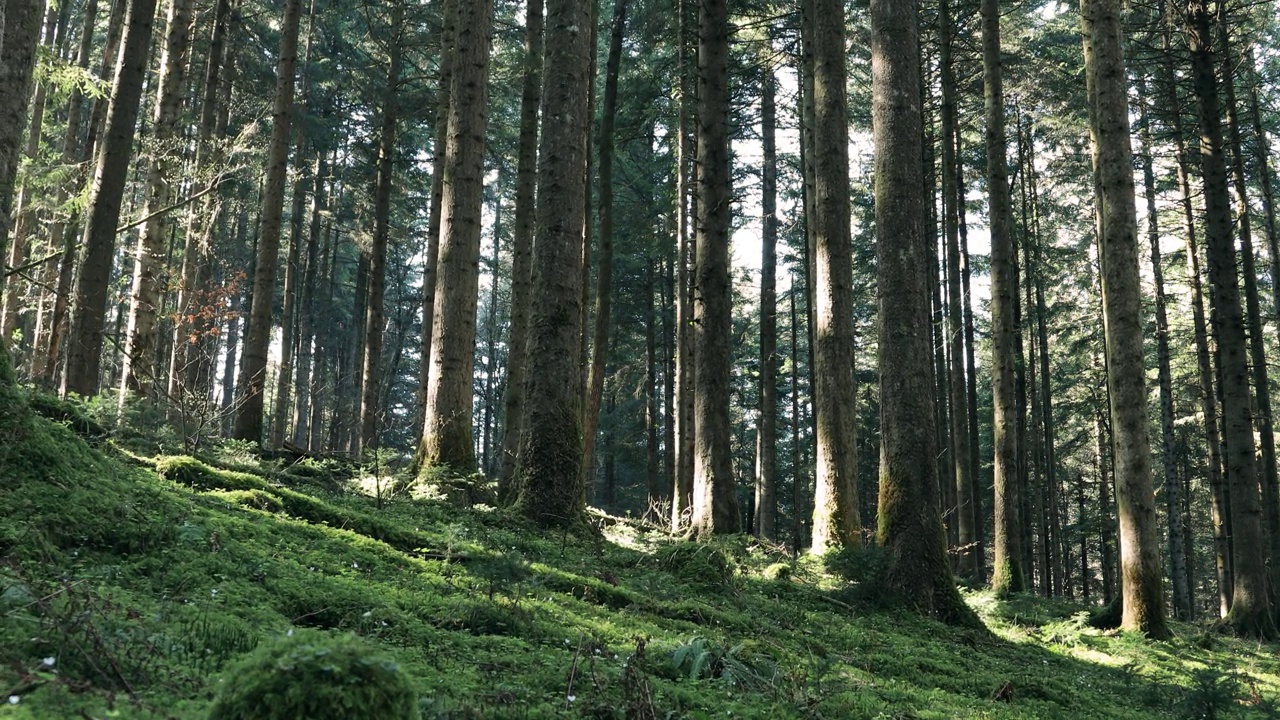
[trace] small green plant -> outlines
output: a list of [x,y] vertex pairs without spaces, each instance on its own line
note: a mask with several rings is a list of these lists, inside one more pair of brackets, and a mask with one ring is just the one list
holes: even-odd
[[1183,717],[1205,720],[1217,720],[1224,717],[1237,706],[1240,689],[1239,678],[1233,673],[1225,673],[1213,668],[1206,668],[1193,672],[1192,685],[1183,697]]
[[672,653],[670,660],[671,669],[680,677],[694,681],[706,679],[719,679],[731,686],[753,692],[762,692],[769,688],[777,673],[770,663],[750,656],[746,643],[739,643],[729,648],[701,637],[695,637],[677,647]]
[[278,642],[267,644],[235,664],[224,677],[223,690],[210,711],[209,720],[391,720],[416,720],[420,717],[416,693],[395,662],[378,655],[362,641],[352,637],[334,637],[318,632],[298,631]]
[[1070,647],[1076,647],[1083,643],[1083,638],[1090,629],[1089,623],[1090,615],[1088,611],[1082,611],[1076,613],[1066,620],[1050,623],[1044,626],[1042,637],[1045,642]]

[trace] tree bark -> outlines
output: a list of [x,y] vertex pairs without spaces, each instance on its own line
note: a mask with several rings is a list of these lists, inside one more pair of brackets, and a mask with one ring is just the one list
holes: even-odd
[[816,483],[811,552],[819,554],[847,546],[858,547],[862,541],[858,515],[856,447],[857,420],[854,363],[852,261],[850,226],[848,138],[848,107],[846,93],[844,10],[842,0],[807,0],[807,7],[813,14],[814,104],[813,150],[815,196],[812,203],[814,224],[815,376],[814,400],[817,425]]
[[286,0],[281,26],[275,90],[272,113],[272,133],[267,157],[261,231],[253,281],[253,297],[244,338],[243,358],[237,392],[239,403],[233,430],[234,438],[259,444],[262,440],[267,359],[279,248],[294,92],[300,21],[302,12],[301,0]]
[[[1261,312],[1242,136],[1235,90],[1236,61],[1231,50],[1224,3],[1218,3],[1218,33],[1222,47],[1222,99],[1225,106],[1231,162],[1230,172],[1234,183],[1234,197],[1236,204],[1236,224],[1240,241],[1241,272],[1245,293],[1245,309],[1249,343],[1249,365],[1252,373],[1255,408],[1255,421],[1261,459],[1259,482],[1269,544],[1266,555],[1280,560],[1280,490],[1278,486],[1276,447],[1272,419],[1269,375],[1265,350],[1265,336]],[[1280,588],[1280,562],[1273,560],[1269,566],[1271,589]]]
[[1011,204],[1006,164],[1006,141],[999,29],[999,5],[997,0],[983,0],[981,7],[983,22],[983,57],[986,118],[987,169],[990,207],[992,283],[992,388],[994,409],[995,555],[992,584],[998,596],[1026,589],[1022,565],[1021,526],[1019,519],[1018,452],[1016,428],[1018,423],[1015,382],[1014,307],[1017,302],[1014,275],[1015,251],[1010,230]]
[[546,48],[543,93],[544,107],[557,109],[543,117],[538,160],[538,198],[533,266],[534,277],[525,389],[525,409],[516,476],[516,510],[544,526],[573,526],[583,521],[584,501],[578,346],[581,331],[579,262],[582,240],[586,178],[582,170],[587,152],[589,74],[591,0],[548,0],[546,7]]
[[[321,259],[319,244],[321,229],[321,214],[327,207],[325,191],[330,169],[323,155],[318,153],[313,172],[312,200],[304,278],[302,282],[298,329],[298,358],[295,367],[294,382],[296,393],[292,423],[294,444],[313,452],[318,449],[311,443],[310,419],[312,403],[316,402],[312,372],[313,342],[316,335],[316,302],[318,266]],[[314,355],[320,356],[318,343]]]
[[532,289],[532,259],[534,232],[538,151],[539,106],[541,101],[543,38],[543,0],[529,0],[526,4],[525,48],[519,144],[517,164],[514,229],[512,243],[511,317],[508,343],[507,380],[504,398],[504,424],[499,478],[499,496],[505,500],[513,496],[511,484],[514,477],[524,412],[525,369],[529,331],[528,313]]
[[[1218,616],[1225,617],[1230,607],[1231,576],[1230,550],[1226,527],[1228,512],[1222,468],[1222,452],[1218,421],[1219,411],[1208,339],[1209,335],[1204,306],[1192,189],[1189,174],[1190,160],[1183,133],[1181,112],[1174,112],[1171,123],[1177,158],[1177,171],[1180,195],[1179,204],[1182,216],[1186,247],[1186,277],[1190,291],[1197,365],[1199,400],[1208,451],[1206,468],[1210,487],[1215,564],[1219,603]],[[1162,81],[1172,95],[1170,107],[1179,108],[1172,70],[1167,63],[1162,71]],[[1165,51],[1169,50],[1171,44],[1170,31],[1166,23],[1163,40]]]
[[1220,51],[1213,47],[1205,0],[1190,0],[1187,6],[1186,27],[1192,58],[1193,78],[1201,136],[1201,162],[1204,181],[1205,225],[1209,279],[1215,301],[1212,307],[1218,342],[1226,468],[1230,506],[1232,581],[1232,604],[1225,621],[1240,634],[1271,637],[1277,634],[1267,595],[1268,578],[1263,556],[1267,546],[1264,537],[1249,392],[1244,319],[1241,306],[1229,200],[1215,59]]
[[878,269],[881,424],[881,449],[878,541],[888,552],[887,589],[918,610],[949,623],[975,625],[979,622],[960,597],[952,579],[946,555],[945,533],[935,500],[938,481],[936,463],[920,461],[935,456],[933,390],[930,384],[928,256],[922,223],[925,214],[921,156],[920,62],[918,52],[917,3],[913,0],[872,0],[871,11],[875,199]]
[[729,252],[732,184],[730,164],[728,71],[730,36],[727,0],[701,0],[699,7],[697,162],[698,197],[694,313],[695,377],[694,463],[693,528],[698,535],[732,533],[739,529],[730,445],[731,293]]
[[[1174,405],[1169,338],[1169,323],[1167,315],[1160,236],[1150,124],[1150,110],[1143,103],[1139,131],[1142,153],[1141,157],[1147,220],[1147,234],[1155,291],[1157,366],[1160,397],[1161,439],[1164,490],[1166,506],[1166,521],[1174,618],[1185,620],[1191,617],[1186,570],[1186,554],[1182,542],[1183,521],[1180,498],[1181,484],[1177,476],[1174,435]],[[1139,79],[1139,103],[1146,94],[1146,80]]]
[[425,426],[428,391],[432,365],[432,329],[434,325],[436,288],[438,283],[440,236],[448,136],[448,123],[450,112],[452,80],[455,65],[457,16],[459,0],[440,0],[442,24],[439,40],[439,78],[433,143],[432,180],[428,226],[423,267],[423,312],[421,330],[419,397],[420,410],[416,424],[416,436],[421,437]]
[[382,110],[383,114],[379,135],[377,167],[373,190],[375,227],[371,245],[369,290],[365,324],[365,354],[362,374],[365,379],[360,406],[360,451],[379,448],[380,417],[383,410],[379,405],[380,383],[369,379],[381,377],[383,335],[385,320],[384,302],[387,248],[389,241],[391,207],[398,117],[398,94],[401,72],[403,45],[404,2],[397,0],[391,9],[391,30],[388,42],[389,64]]
[[678,30],[679,115],[676,142],[676,202],[677,230],[675,234],[676,256],[676,323],[675,392],[676,398],[674,455],[675,459],[675,476],[672,501],[672,530],[677,531],[690,519],[694,484],[694,399],[695,389],[694,368],[695,356],[691,268],[693,257],[693,244],[690,233],[690,186],[692,181],[695,153],[691,128],[694,98],[690,81],[689,36],[689,7],[686,0],[677,0]]
[[491,47],[489,33],[493,20],[493,0],[478,0],[457,5],[455,64],[451,79],[444,172],[438,277],[436,284],[425,423],[416,463],[420,469],[440,468],[449,473],[468,475],[476,471],[475,449],[472,440],[472,378],[476,324],[487,97],[487,72]]
[[107,309],[108,289],[125,182],[133,151],[133,143],[151,36],[155,0],[129,0],[126,12],[125,28],[101,145],[96,155],[95,168],[81,250],[80,273],[76,286],[68,340],[67,368],[63,379],[62,394],[72,392],[86,397],[98,394],[99,372],[104,340],[104,318]]
[[121,407],[129,391],[148,399],[155,399],[155,388],[164,384],[159,375],[158,359],[159,339],[158,325],[162,293],[166,284],[166,256],[164,244],[171,228],[171,214],[160,212],[174,201],[173,186],[179,184],[180,149],[174,142],[182,107],[187,59],[191,43],[192,0],[169,0],[167,30],[156,94],[151,136],[155,149],[151,157],[146,179],[145,214],[151,218],[141,228],[136,247],[131,301],[120,391]]
[[776,80],[772,64],[767,59],[761,70],[761,136],[763,156],[762,167],[762,243],[760,309],[760,357],[759,424],[757,430],[755,480],[755,534],[764,539],[775,539],[777,535],[777,369],[778,365],[777,346],[776,250],[778,231],[777,200],[776,97]]
[[957,136],[955,100],[956,84],[952,54],[953,37],[950,3],[945,0],[939,5],[940,65],[942,92],[941,114],[942,150],[942,182],[947,265],[947,334],[953,345],[949,366],[950,378],[950,439],[956,485],[957,541],[960,551],[956,564],[960,575],[980,578],[984,562],[978,541],[981,526],[975,523],[980,516],[974,507],[981,499],[975,492],[975,479],[972,475],[971,454],[977,450],[970,445],[968,382],[966,376],[965,360],[967,351],[962,303],[961,258],[959,235],[959,206],[963,201],[963,192],[957,184]]
[[1163,584],[1151,474],[1141,307],[1141,277],[1139,272],[1136,209],[1120,4],[1117,0],[1081,0],[1081,14],[1093,45],[1092,63],[1085,71],[1093,75],[1092,123],[1099,187],[1100,241],[1106,350],[1120,529],[1123,606],[1121,628],[1159,639],[1169,637],[1163,602]]
[[586,404],[583,426],[584,453],[583,466],[589,474],[594,468],[594,453],[605,374],[609,352],[611,322],[612,318],[614,203],[613,172],[615,139],[614,132],[618,95],[618,82],[627,12],[627,0],[615,0],[606,68],[605,90],[599,136],[599,173],[600,179],[597,289],[595,295],[595,323],[591,346],[591,357],[588,373]]

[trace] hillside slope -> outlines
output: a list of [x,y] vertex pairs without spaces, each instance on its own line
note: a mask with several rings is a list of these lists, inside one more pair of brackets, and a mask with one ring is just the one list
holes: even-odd
[[[867,588],[839,580],[814,559],[796,563],[744,537],[698,546],[601,515],[599,539],[543,534],[496,509],[459,509],[440,499],[395,499],[382,504],[364,494],[339,490],[327,467],[305,463],[292,469],[224,451],[201,461],[183,457],[139,458],[108,447],[92,448],[62,424],[21,412],[0,419],[0,718],[204,718],[231,660],[298,627],[360,635],[397,663],[415,684],[425,718],[663,717],[984,718],[1272,717],[1280,683],[1276,651],[1184,625],[1170,644],[1088,630],[1078,607],[1023,598],[1005,604],[979,592],[968,596],[993,632],[957,630],[895,611]],[[845,559],[850,572],[874,572],[874,557]]]

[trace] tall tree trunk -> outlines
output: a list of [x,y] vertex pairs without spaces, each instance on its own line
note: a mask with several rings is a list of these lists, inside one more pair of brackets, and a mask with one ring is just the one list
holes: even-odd
[[500,497],[505,500],[512,496],[511,482],[514,477],[523,418],[525,413],[523,400],[528,339],[530,331],[528,320],[529,305],[532,292],[532,261],[538,152],[539,105],[541,100],[543,37],[543,0],[529,0],[526,4],[525,48],[519,144],[517,166],[514,229],[512,243],[511,315],[508,343],[507,380],[504,398],[502,453],[498,480]]
[[272,130],[267,159],[261,230],[253,279],[253,298],[245,333],[243,358],[237,393],[239,401],[233,428],[233,437],[259,444],[262,440],[267,360],[278,258],[295,84],[295,69],[298,52],[299,29],[302,10],[301,0],[286,0],[280,31],[280,42],[272,116]]
[[476,460],[471,427],[473,351],[475,341],[487,98],[487,74],[490,52],[489,32],[493,21],[493,0],[480,0],[457,5],[455,65],[451,80],[440,234],[441,238],[433,322],[425,424],[416,464],[423,469],[438,467],[464,476],[476,471]]
[[803,490],[806,480],[803,471],[804,465],[800,459],[802,451],[800,433],[802,421],[799,397],[799,333],[795,300],[798,289],[798,277],[793,273],[791,279],[791,287],[789,292],[790,344],[791,375],[790,380],[791,404],[791,431],[792,485],[791,499],[792,511],[791,544],[793,554],[798,556],[802,546]]
[[[1174,406],[1169,339],[1169,324],[1167,315],[1156,192],[1149,109],[1143,104],[1139,130],[1142,152],[1141,156],[1147,221],[1147,236],[1155,288],[1155,300],[1158,378],[1160,397],[1161,439],[1167,531],[1174,617],[1181,620],[1189,619],[1191,612],[1185,567],[1186,555],[1182,542],[1181,484],[1177,476],[1174,436]],[[1145,80],[1139,79],[1139,102],[1146,93]]]
[[1081,0],[1084,31],[1090,33],[1093,46],[1092,66],[1085,71],[1093,75],[1092,122],[1100,195],[1097,200],[1101,219],[1100,253],[1108,374],[1120,528],[1123,605],[1121,627],[1159,639],[1169,637],[1163,602],[1163,580],[1156,523],[1147,420],[1147,406],[1135,196],[1120,4],[1117,0]]
[[[321,258],[319,244],[321,229],[321,216],[327,207],[325,192],[328,175],[328,164],[322,154],[318,154],[315,162],[305,271],[301,290],[302,294],[299,311],[298,337],[298,358],[295,368],[294,383],[297,395],[292,421],[293,433],[292,440],[294,444],[311,451],[317,450],[310,442],[310,426],[311,404],[316,401],[312,387],[312,347],[316,334],[316,302],[318,266]],[[318,344],[314,353],[318,358],[320,354]]]
[[[1255,421],[1261,459],[1259,482],[1269,544],[1267,556],[1280,560],[1280,490],[1278,486],[1276,448],[1272,419],[1269,375],[1265,350],[1265,342],[1250,213],[1242,136],[1235,90],[1236,61],[1231,49],[1224,3],[1218,3],[1218,33],[1222,49],[1223,103],[1225,107],[1236,205],[1236,224],[1240,240],[1241,272],[1245,293],[1245,307],[1249,344],[1249,363],[1252,373],[1255,407]],[[1280,561],[1274,560],[1269,564],[1272,593],[1280,586]]]
[[[0,88],[4,89],[0,97],[0,146],[0,257],[5,257],[12,222],[11,218],[22,137],[26,124],[41,15],[41,5],[31,0],[5,0],[0,51]],[[8,337],[0,337],[0,352],[7,354]],[[11,364],[5,374],[12,374]]]
[[699,535],[737,532],[739,527],[730,444],[730,351],[732,294],[729,257],[732,181],[730,164],[728,67],[730,36],[727,0],[701,0],[699,7],[698,80],[698,198],[694,316],[695,372],[695,460],[692,526]]
[[1265,543],[1254,450],[1253,421],[1250,405],[1244,319],[1241,306],[1231,222],[1227,170],[1223,151],[1222,110],[1219,100],[1215,58],[1219,51],[1211,45],[1211,24],[1204,0],[1190,0],[1187,6],[1186,27],[1192,58],[1193,77],[1201,136],[1201,160],[1204,183],[1206,240],[1209,268],[1208,273],[1215,302],[1212,307],[1218,339],[1226,471],[1229,488],[1233,586],[1231,607],[1225,621],[1239,633],[1267,637],[1276,635],[1267,594],[1268,580],[1264,561]]
[[646,458],[646,488],[645,519],[656,523],[661,521],[661,514],[656,511],[668,494],[660,480],[659,443],[659,417],[657,387],[658,358],[656,337],[658,320],[656,316],[659,309],[654,305],[656,259],[651,255],[647,258],[646,277],[646,294],[648,307],[645,326],[646,367],[645,390]]
[[694,436],[695,356],[691,270],[694,252],[690,229],[691,202],[690,189],[694,172],[694,140],[691,128],[694,98],[690,75],[690,41],[689,20],[690,10],[687,0],[677,0],[678,30],[679,115],[676,143],[676,202],[677,230],[675,234],[677,275],[676,304],[675,442],[673,449],[675,460],[675,475],[672,503],[672,530],[678,531],[692,511],[692,497],[694,486]]
[[992,283],[992,371],[995,494],[994,523],[995,556],[992,583],[998,595],[1025,590],[1019,509],[1017,425],[1018,421],[1015,381],[1015,335],[1014,312],[1017,301],[1014,275],[1015,251],[1010,230],[1011,206],[1006,164],[1006,142],[999,28],[999,0],[983,0],[981,5],[986,122],[987,167],[990,207]]
[[[39,384],[47,389],[53,389],[65,330],[65,322],[74,270],[76,233],[70,232],[63,217],[59,215],[50,226],[50,242],[60,244],[62,252],[59,258],[53,305],[48,322],[47,340],[44,346],[42,356],[32,363]],[[61,159],[63,165],[73,165],[81,147],[80,133],[85,95],[79,88],[73,88],[67,103],[67,123],[65,127]],[[82,71],[88,70],[90,57],[94,48],[93,41],[98,12],[98,0],[88,0],[81,13],[83,21],[75,65]],[[54,201],[56,207],[62,207],[70,193],[72,186],[79,178],[79,173],[59,184]]]
[[192,0],[169,0],[167,30],[156,93],[151,138],[154,148],[147,173],[145,215],[149,217],[141,229],[136,248],[126,350],[124,355],[120,400],[122,406],[128,392],[153,400],[157,387],[163,391],[164,382],[158,375],[159,330],[158,325],[162,294],[168,279],[164,243],[171,229],[170,213],[162,212],[174,199],[173,186],[179,185],[180,158],[181,148],[174,142],[182,107],[187,58],[191,44]]
[[776,82],[773,65],[767,60],[762,68],[761,89],[762,195],[762,239],[760,313],[760,366],[759,417],[756,442],[755,495],[755,533],[763,539],[775,539],[777,535],[777,334],[776,253],[778,229],[777,203]]
[[963,189],[958,188],[955,93],[957,87],[952,56],[952,25],[950,3],[945,0],[939,5],[940,64],[942,91],[941,117],[942,129],[942,182],[947,265],[947,334],[953,345],[950,364],[950,439],[956,484],[957,542],[960,548],[958,570],[961,575],[979,578],[984,562],[978,541],[982,526],[975,524],[980,516],[974,506],[982,501],[976,494],[971,455],[977,449],[970,445],[968,382],[966,378],[965,360],[967,351],[962,303],[961,258],[959,235],[959,207],[963,200]]
[[590,33],[583,31],[591,16],[590,0],[547,0],[546,43],[543,94],[544,107],[557,109],[543,116],[538,162],[538,197],[533,267],[534,277],[525,389],[525,408],[515,486],[517,510],[543,525],[573,525],[583,521],[584,500],[578,347],[581,330],[579,271],[583,227],[586,178],[582,171],[587,153]]
[[1245,65],[1250,68],[1249,105],[1256,151],[1255,155],[1257,166],[1255,171],[1258,177],[1262,193],[1263,215],[1265,221],[1273,296],[1273,311],[1280,313],[1280,233],[1277,229],[1275,198],[1269,157],[1272,150],[1270,138],[1263,126],[1258,87],[1260,80],[1255,70],[1254,54],[1251,48],[1245,57]]
[[878,540],[889,554],[885,585],[920,611],[953,624],[978,624],[953,583],[946,555],[944,528],[935,501],[938,480],[936,464],[919,460],[935,456],[933,393],[929,384],[928,275],[931,268],[920,218],[924,217],[925,194],[922,184],[920,81],[916,1],[872,0],[871,11],[875,201],[878,268],[881,425],[881,451]]
[[[35,215],[31,205],[32,190],[28,181],[18,189],[16,205],[11,212],[15,217],[7,260],[8,268],[18,268],[24,265],[28,248],[32,245],[32,238],[35,222]],[[23,156],[31,161],[35,161],[38,155],[43,129],[45,106],[48,93],[48,81],[36,83],[30,101],[30,122],[23,125],[27,131]],[[6,278],[0,315],[0,335],[8,341],[12,338],[18,323],[19,310],[27,307],[28,303],[21,292],[20,275],[15,274]],[[48,49],[53,47],[58,8],[50,3],[45,8],[43,45]]]
[[848,144],[848,107],[846,93],[844,10],[842,0],[806,0],[813,17],[814,96],[815,121],[813,131],[815,194],[813,201],[814,232],[815,374],[817,383],[814,394],[817,423],[817,472],[811,552],[818,553],[861,544],[857,494],[856,434],[857,422],[854,364],[852,258],[850,223]]
[[[307,140],[305,131],[300,126],[296,131],[294,156],[299,168],[295,173],[290,214],[290,231],[284,269],[281,309],[281,360],[278,368],[269,434],[270,447],[282,447],[292,413],[291,394],[297,343],[299,275],[306,271],[301,265],[302,237],[306,207],[306,189],[312,184],[309,165],[305,164]],[[313,23],[309,22],[304,65],[309,65],[311,31]],[[306,107],[306,78],[309,73],[304,71],[304,100],[298,105]]]
[[972,491],[975,535],[975,551],[979,574],[978,582],[986,583],[985,547],[984,485],[981,477],[979,456],[980,444],[977,393],[977,375],[975,355],[975,336],[971,286],[971,274],[966,213],[966,188],[961,157],[961,139],[957,131],[955,139],[957,157],[955,190],[963,298],[965,367],[967,376],[966,391],[967,424],[969,436],[970,460],[970,476],[973,487]]
[[[404,2],[395,0],[391,13],[391,29],[388,41],[389,64],[382,110],[383,114],[379,135],[376,176],[373,189],[375,226],[371,245],[369,291],[365,325],[365,354],[362,374],[365,379],[360,406],[360,450],[379,448],[380,416],[384,409],[379,407],[380,387],[378,382],[368,379],[381,377],[383,335],[385,320],[384,302],[387,247],[389,240],[391,206],[398,117],[398,94],[402,62],[403,42]],[[495,239],[495,262],[497,243]]]
[[614,209],[613,167],[614,161],[614,129],[617,106],[618,82],[626,20],[627,0],[615,0],[606,70],[605,91],[599,137],[599,171],[600,179],[598,269],[595,303],[595,324],[591,346],[591,358],[588,373],[586,403],[583,426],[583,467],[589,475],[594,467],[594,453],[605,374],[609,352],[612,309],[612,296]]
[[[201,270],[209,265],[211,250],[204,241],[207,232],[212,230],[213,221],[203,216],[218,214],[219,197],[209,197],[202,199],[188,217],[178,288],[177,311],[170,357],[167,392],[170,398],[178,398],[188,390],[187,377],[195,378],[187,366],[204,365],[188,355],[199,346],[199,331],[195,331],[197,317],[203,317],[200,298],[207,299],[207,288],[201,287],[200,279],[207,279],[208,273]],[[201,92],[200,114],[197,131],[194,170],[196,176],[203,179],[207,173],[214,147],[211,142],[218,122],[219,89],[224,79],[224,66],[231,62],[232,52],[228,41],[232,0],[217,0],[214,7],[204,80]],[[221,182],[221,177],[209,182]]]
[[415,436],[422,437],[425,426],[428,390],[433,362],[432,355],[432,339],[435,311],[435,298],[438,281],[440,237],[448,138],[448,124],[450,113],[453,71],[456,63],[457,19],[459,0],[440,0],[442,24],[439,40],[439,78],[433,143],[432,182],[427,235],[423,267],[423,308],[420,357],[419,398],[420,411],[417,417]]
[[95,395],[99,388],[99,372],[104,340],[104,318],[107,308],[108,290],[125,182],[132,155],[132,148],[151,36],[155,0],[129,0],[126,15],[123,45],[117,66],[102,142],[96,155],[95,168],[81,250],[80,272],[76,286],[68,340],[68,360],[62,388],[63,394],[73,392],[85,397]]
[[[1218,617],[1225,617],[1230,608],[1231,576],[1230,547],[1226,528],[1228,517],[1222,462],[1222,453],[1218,420],[1219,415],[1204,304],[1191,182],[1189,172],[1190,160],[1184,137],[1180,111],[1172,114],[1172,128],[1177,156],[1177,171],[1180,195],[1179,203],[1185,236],[1187,265],[1186,276],[1190,291],[1199,386],[1199,398],[1208,452],[1207,465],[1212,513],[1215,565],[1219,604]],[[1171,68],[1167,64],[1162,72],[1162,81],[1172,94],[1170,107],[1179,107]],[[1163,41],[1166,52],[1170,49],[1170,32],[1166,23]]]

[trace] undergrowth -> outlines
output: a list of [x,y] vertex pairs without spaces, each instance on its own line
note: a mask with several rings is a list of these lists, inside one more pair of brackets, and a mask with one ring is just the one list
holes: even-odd
[[296,633],[304,656],[341,659],[319,663],[322,685],[339,692],[367,672],[391,679],[390,703],[422,718],[1066,718],[1198,718],[1273,717],[1280,684],[1275,648],[1212,635],[1186,624],[1165,644],[1088,627],[1086,607],[1019,596],[999,601],[988,593],[966,594],[992,632],[951,628],[903,613],[873,591],[880,560],[872,553],[823,561],[790,558],[776,548],[740,536],[702,544],[674,540],[642,525],[599,517],[601,535],[543,534],[489,505],[461,506],[446,499],[372,498],[349,490],[354,471],[335,465],[260,460],[243,447],[211,448],[198,459],[137,447],[127,461],[107,442],[93,448],[74,432],[94,429],[71,416],[55,421],[20,413],[0,422],[0,469],[0,717],[208,719],[217,697],[244,685],[238,670],[280,658],[280,639]]

